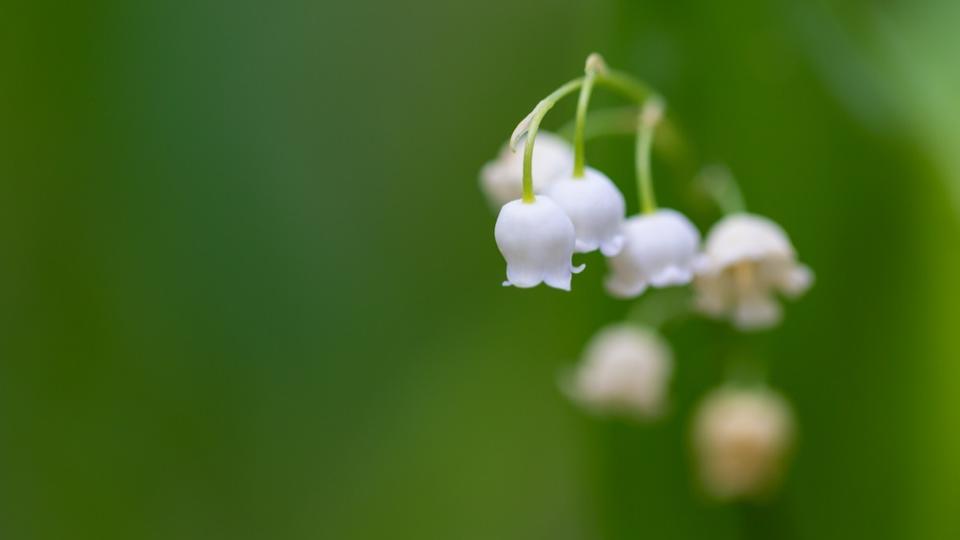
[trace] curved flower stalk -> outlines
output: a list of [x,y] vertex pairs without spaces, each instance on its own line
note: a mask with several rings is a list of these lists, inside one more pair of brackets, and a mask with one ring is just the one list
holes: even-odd
[[612,271],[605,284],[608,291],[614,296],[622,298],[633,298],[643,293],[649,286],[662,287],[687,284],[691,281],[700,241],[699,232],[687,218],[675,210],[656,208],[650,169],[650,154],[654,130],[662,115],[662,104],[655,100],[646,104],[641,111],[637,141],[637,174],[640,203],[643,213],[628,219],[624,226],[624,246],[621,252],[608,260]]
[[587,60],[584,77],[578,102],[574,140],[575,158],[571,174],[558,180],[548,188],[547,193],[570,217],[575,227],[576,239],[576,251],[584,253],[600,249],[605,256],[615,256],[622,248],[623,238],[620,229],[624,218],[626,205],[623,196],[610,179],[599,171],[586,167],[585,154],[585,131],[588,105],[594,84],[599,73],[605,71],[606,67],[599,55],[593,54]]
[[[481,170],[480,176],[481,186],[491,205],[499,207],[522,196],[523,154],[513,151],[507,142],[501,150],[496,160],[488,162]],[[533,188],[535,193],[540,194],[557,179],[567,177],[572,174],[574,158],[573,148],[566,140],[552,133],[542,131],[532,158],[534,167]]]
[[662,414],[673,365],[672,351],[665,340],[653,330],[639,325],[621,323],[600,330],[589,342],[584,353],[582,363],[569,383],[568,392],[574,400],[596,413],[630,416],[639,419],[654,419]]
[[507,262],[507,278],[503,285],[529,288],[543,283],[558,289],[569,291],[572,274],[581,272],[585,266],[574,267],[571,262],[575,244],[574,226],[567,216],[549,197],[541,196],[531,203],[516,200],[506,204],[499,213],[495,228],[495,237],[497,245]]
[[711,495],[721,500],[756,498],[770,493],[779,483],[794,437],[795,428],[792,411],[786,400],[774,391],[764,387],[742,388],[726,386],[713,391],[704,398],[696,414],[693,425],[693,444],[704,489]]
[[704,313],[716,317],[730,318],[734,325],[741,330],[754,330],[772,327],[781,321],[782,311],[774,293],[780,292],[789,297],[797,297],[809,289],[813,281],[813,273],[809,268],[797,262],[795,251],[786,234],[780,226],[766,218],[748,213],[737,213],[725,217],[713,227],[707,237],[704,255],[697,261],[697,274],[695,282],[697,308]]

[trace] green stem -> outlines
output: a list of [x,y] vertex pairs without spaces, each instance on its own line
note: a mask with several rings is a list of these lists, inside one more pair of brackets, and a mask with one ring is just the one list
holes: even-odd
[[[647,85],[622,72],[607,69],[599,55],[593,54],[588,60],[587,76],[569,81],[541,100],[530,114],[517,126],[511,138],[510,147],[514,150],[521,139],[526,136],[523,161],[522,200],[527,204],[535,201],[532,172],[532,158],[535,141],[541,121],[549,110],[562,98],[584,86],[588,79],[591,79],[589,85],[594,83],[605,85],[639,104],[656,95]],[[584,127],[580,125],[578,129],[580,142],[579,149],[579,160],[582,175]],[[582,114],[578,106],[578,118],[583,114],[583,121],[577,123],[585,125],[586,104]],[[652,132],[647,143],[647,161],[649,161],[649,147],[652,137]],[[581,93],[581,101],[589,101],[589,90],[585,96]],[[651,186],[648,200],[652,201],[652,188]],[[656,102],[660,103],[659,97]]]
[[640,113],[637,136],[636,149],[636,161],[638,188],[639,203],[643,213],[648,214],[656,212],[656,202],[653,188],[651,170],[651,150],[655,128],[662,115],[662,102],[655,97],[646,102]]
[[655,94],[652,89],[645,84],[628,74],[614,70],[606,70],[597,74],[597,83],[606,86],[611,89],[638,103],[642,103]]
[[584,77],[580,77],[564,84],[538,103],[531,113],[518,127],[511,139],[511,147],[515,146],[521,137],[526,136],[523,164],[523,191],[522,200],[526,203],[531,203],[535,201],[532,173],[532,158],[535,140],[541,121],[548,111],[562,98],[580,88],[584,81]]
[[574,139],[575,156],[573,174],[573,178],[583,178],[585,171],[585,131],[587,111],[594,83],[597,77],[597,73],[595,71],[588,69],[581,88],[576,113],[576,125]]

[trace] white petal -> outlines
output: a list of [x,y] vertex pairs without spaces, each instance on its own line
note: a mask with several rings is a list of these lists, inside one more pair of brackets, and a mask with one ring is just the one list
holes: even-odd
[[530,266],[522,266],[515,264],[508,264],[507,269],[507,284],[520,288],[530,288],[540,284],[543,280],[543,273],[542,268]]
[[792,261],[795,257],[795,252],[786,234],[780,226],[767,218],[751,214],[740,213],[727,216],[714,225],[707,237],[705,245],[705,252],[714,268],[722,268],[748,260],[757,261],[769,258],[778,258]]
[[617,234],[600,245],[600,250],[603,255],[607,257],[612,257],[617,255],[621,251],[624,244],[624,236],[621,234]]
[[597,249],[597,243],[589,243],[579,239],[575,240],[575,252],[580,253],[587,253],[593,251]]
[[563,273],[549,274],[544,278],[544,283],[551,287],[566,291],[571,291],[571,282],[572,276],[568,271]]
[[814,275],[811,269],[804,265],[797,265],[789,270],[783,277],[779,284],[783,293],[793,298],[800,296],[804,293],[812,286],[814,279]]
[[642,294],[648,288],[648,283],[641,278],[637,277],[630,279],[623,276],[612,276],[605,279],[605,286],[608,292],[613,296],[624,299],[634,298]]
[[682,285],[688,283],[692,280],[693,274],[692,269],[671,265],[661,269],[650,277],[651,284],[656,287],[664,287],[678,285]]

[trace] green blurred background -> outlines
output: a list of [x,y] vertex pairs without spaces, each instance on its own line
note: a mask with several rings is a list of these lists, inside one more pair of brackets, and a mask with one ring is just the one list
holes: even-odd
[[[512,539],[743,538],[742,509],[710,503],[697,491],[685,440],[691,405],[722,376],[718,342],[747,348],[770,364],[772,382],[793,400],[802,437],[786,485],[777,500],[756,511],[765,538],[957,538],[960,534],[960,313],[960,66],[960,4],[946,0],[866,2],[770,1],[502,1],[119,1],[55,2],[6,0],[0,10],[0,536],[11,539]],[[631,308],[602,294],[603,260],[591,254],[572,291],[501,289],[504,265],[493,242],[494,215],[477,188],[477,172],[539,98],[577,73],[591,50],[660,87],[702,161],[723,160],[736,172],[751,209],[781,222],[819,281],[806,298],[789,305],[783,327],[741,339],[720,324],[694,320],[665,329],[678,357],[673,407],[665,421],[647,427],[587,417],[561,395],[556,382],[592,333]],[[706,231],[717,212],[691,194],[689,177],[657,162],[660,202],[683,209]],[[631,139],[609,138],[590,143],[590,161],[613,175],[632,201]],[[553,111],[544,125],[557,128],[573,111],[569,102]],[[596,106],[620,101],[599,89]]]

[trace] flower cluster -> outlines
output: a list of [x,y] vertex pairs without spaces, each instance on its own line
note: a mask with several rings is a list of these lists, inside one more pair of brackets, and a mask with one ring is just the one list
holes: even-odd
[[[784,230],[770,219],[746,212],[733,177],[711,168],[711,178],[700,178],[725,215],[710,228],[704,242],[698,229],[681,211],[656,206],[650,165],[654,135],[665,116],[665,102],[646,85],[625,74],[609,70],[598,55],[590,55],[584,76],[566,83],[537,104],[533,111],[521,122],[497,159],[482,167],[481,185],[492,205],[502,205],[495,224],[495,241],[506,262],[506,286],[529,288],[542,284],[569,292],[573,275],[585,268],[572,262],[575,255],[599,251],[606,259],[609,272],[604,282],[607,293],[618,299],[646,298],[648,290],[692,284],[693,300],[675,304],[711,317],[728,320],[736,330],[751,331],[774,327],[783,317],[777,294],[796,299],[813,284],[813,272],[797,260],[796,251]],[[705,490],[721,500],[754,497],[775,488],[792,441],[795,423],[786,400],[759,379],[748,385],[727,383],[706,396],[693,419],[693,444]],[[672,348],[656,327],[666,321],[637,316],[600,330],[585,347],[581,364],[564,383],[570,398],[598,415],[620,415],[639,420],[655,420],[665,413],[673,364]],[[628,217],[626,200],[610,176],[585,164],[585,145],[588,102],[595,84],[619,91],[639,104],[631,119],[636,131],[637,212]],[[559,99],[580,90],[572,145],[557,135],[539,132],[540,121]]]
[[[590,88],[608,72],[596,55],[588,59],[587,76],[564,87],[543,102],[520,124],[511,142],[505,145],[498,158],[482,167],[481,184],[491,203],[502,205],[495,227],[495,240],[508,265],[504,285],[527,288],[542,284],[570,291],[572,275],[584,267],[572,264],[573,254],[599,251],[607,258],[610,271],[604,283],[611,296],[632,300],[651,288],[685,285],[693,281],[697,293],[696,308],[709,316],[729,319],[738,329],[747,330],[767,328],[779,322],[782,313],[775,296],[776,291],[795,298],[810,288],[813,272],[796,261],[796,253],[783,229],[767,218],[743,212],[731,212],[711,228],[704,244],[694,223],[677,210],[656,207],[650,174],[650,149],[655,128],[663,117],[663,100],[646,95],[637,120],[637,174],[640,212],[625,219],[626,199],[608,175],[585,165],[582,135],[573,147],[558,135],[538,132],[540,120],[558,98],[580,87],[581,98],[577,116],[577,135],[583,134]],[[525,139],[525,152],[514,152],[516,144]]]

